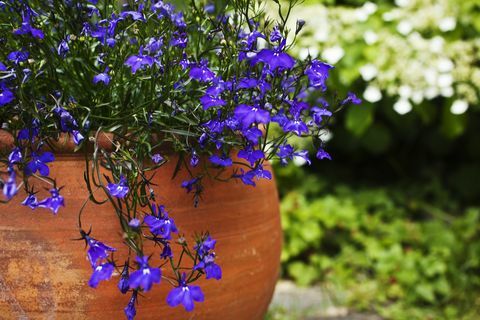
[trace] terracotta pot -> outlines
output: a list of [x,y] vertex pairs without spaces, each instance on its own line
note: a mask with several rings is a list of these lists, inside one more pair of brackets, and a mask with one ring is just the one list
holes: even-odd
[[[229,183],[205,180],[205,192],[198,208],[194,208],[192,196],[179,187],[180,183],[188,177],[182,170],[175,179],[171,180],[176,161],[173,156],[170,162],[159,170],[154,181],[157,186],[157,202],[164,204],[185,237],[208,230],[218,240],[216,251],[219,263],[223,270],[223,279],[219,281],[202,279],[196,283],[201,286],[206,298],[204,303],[196,303],[194,312],[185,312],[182,306],[171,308],[166,303],[166,295],[172,287],[165,280],[140,298],[137,308],[137,319],[243,319],[247,320],[262,319],[268,307],[279,271],[279,264],[282,236],[279,218],[278,197],[274,181],[259,181],[254,188],[235,181]],[[82,242],[71,240],[78,237],[77,214],[87,196],[83,175],[85,163],[82,155],[59,153],[56,160],[51,166],[52,177],[56,177],[59,184],[65,186],[62,192],[66,203],[57,216],[44,209],[31,210],[18,204],[26,196],[20,193],[10,204],[0,207],[0,252],[2,259],[0,266],[0,319],[124,319],[123,310],[131,295],[122,295],[117,288],[118,274],[109,281],[102,282],[96,290],[88,287],[87,282],[92,271],[86,257],[86,250]],[[84,214],[83,225],[87,227],[92,226],[92,236],[119,250],[123,250],[121,231],[115,214],[107,204],[101,206],[89,203]],[[159,249],[155,249],[152,264],[160,264]],[[116,252],[115,256],[121,262],[122,254]]]

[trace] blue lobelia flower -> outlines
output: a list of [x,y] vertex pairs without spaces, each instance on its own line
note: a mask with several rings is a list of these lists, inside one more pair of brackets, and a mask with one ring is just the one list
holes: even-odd
[[217,241],[214,239],[209,235],[204,239],[204,240],[198,243],[194,246],[194,248],[198,253],[201,256],[207,255],[210,251],[215,249],[215,246]]
[[3,185],[3,193],[8,200],[9,198],[9,200],[15,196],[17,192],[16,177],[15,171],[11,168],[9,168],[9,176],[7,180]]
[[306,150],[295,152],[293,147],[292,146],[288,144],[283,144],[285,145],[280,146],[278,151],[277,154],[279,156],[281,165],[287,165],[289,160],[291,160],[295,157],[300,157],[304,159],[308,164],[312,164],[308,156],[308,151]]
[[70,51],[69,45],[68,44],[68,40],[69,42],[70,38],[68,35],[67,38],[61,41],[57,48],[57,53],[61,58],[65,58],[67,53]]
[[263,49],[259,52],[256,55],[252,60],[252,63],[255,64],[259,62],[263,62],[269,66],[270,70],[274,71],[279,68],[284,69],[292,69],[295,64],[295,59],[285,52],[282,51],[285,46],[285,40],[283,40],[281,44],[273,49]]
[[21,150],[19,147],[15,147],[11,152],[8,157],[9,166],[10,165],[16,164],[21,162],[23,158]]
[[7,105],[15,99],[15,96],[11,90],[6,87],[4,87],[0,86],[0,107]]
[[13,34],[18,35],[22,35],[29,34],[33,37],[39,39],[43,39],[44,37],[44,33],[39,29],[32,27],[31,23],[30,14],[26,11],[22,14],[23,18],[23,19],[21,27],[15,30],[14,30]]
[[125,308],[124,307],[124,312],[127,318],[127,320],[132,320],[135,318],[136,314],[136,310],[135,305],[137,298],[137,293],[139,293],[135,290],[134,292],[133,290],[132,296],[129,301],[129,302]]
[[158,164],[165,160],[164,159],[161,155],[157,153],[157,154],[152,155],[151,160],[156,164]]
[[181,187],[186,189],[188,194],[190,192],[194,189],[193,188],[197,186],[199,181],[199,178],[195,177],[190,180],[183,181],[181,185]]
[[241,104],[235,108],[234,113],[235,118],[246,128],[250,126],[251,124],[256,123],[261,123],[266,124],[270,122],[270,116],[269,112],[263,109],[258,106],[252,106]]
[[314,121],[317,125],[321,125],[322,121],[323,121],[323,117],[330,117],[332,116],[332,112],[324,108],[314,107],[310,110],[312,111],[312,117]]
[[245,172],[241,168],[241,174],[239,175],[235,175],[234,177],[240,178],[245,185],[257,186],[254,180],[255,177],[258,180],[263,178],[264,179],[272,180],[272,175],[270,171],[263,169],[263,165],[258,165],[258,167],[249,171]]
[[125,65],[130,67],[131,69],[132,74],[136,73],[138,69],[143,69],[148,66],[149,67],[150,67],[154,64],[155,60],[154,58],[140,53],[139,55],[135,55],[131,56],[125,61]]
[[319,148],[316,154],[316,157],[320,160],[325,159],[332,160],[332,159],[329,153],[326,152],[323,148]]
[[105,85],[109,85],[111,79],[109,75],[108,74],[108,68],[102,73],[98,74],[94,76],[93,81],[94,84],[99,84],[97,83],[101,82]]
[[91,237],[83,232],[82,233],[83,237],[89,247],[88,251],[87,252],[87,256],[93,268],[97,267],[97,262],[108,257],[108,252],[113,252],[117,250]]
[[55,214],[57,214],[60,207],[64,207],[65,206],[64,201],[64,197],[59,194],[59,190],[55,188],[54,188],[50,190],[51,196],[51,197],[45,199],[39,202],[38,203],[38,207],[50,209]]
[[41,154],[39,154],[36,152],[32,152],[31,156],[31,160],[26,166],[24,170],[26,175],[30,175],[35,174],[38,170],[41,175],[46,176],[50,175],[49,174],[49,168],[46,164],[46,163],[53,162],[55,159],[53,153],[49,152],[45,152]]
[[133,228],[139,228],[141,224],[140,220],[136,218],[134,218],[129,221],[128,225]]
[[200,159],[199,158],[196,152],[194,151],[196,150],[193,150],[191,156],[190,160],[190,164],[192,167],[196,167],[198,164]]
[[173,258],[173,255],[172,250],[168,242],[166,241],[163,242],[164,246],[162,252],[160,255],[161,258],[165,259],[169,258]]
[[251,128],[244,129],[241,131],[244,137],[253,145],[257,145],[259,142],[259,138],[263,137],[261,136],[263,135],[261,130],[256,127],[249,127]]
[[251,147],[246,147],[248,148],[243,149],[238,152],[238,157],[241,158],[248,160],[251,166],[253,166],[258,160],[262,159],[266,156],[265,155],[262,150],[256,150]]
[[111,263],[107,262],[107,263],[102,264],[95,267],[90,279],[88,283],[90,287],[95,288],[97,287],[100,281],[109,280],[111,277],[114,270],[114,265]]
[[272,31],[270,35],[270,41],[273,42],[279,42],[283,40],[283,38],[279,30],[279,27],[277,26],[275,26]]
[[119,289],[122,294],[126,294],[128,292],[129,288],[129,265],[128,261],[126,261],[122,271],[121,274],[120,279],[118,283],[118,287]]
[[206,110],[212,107],[215,107],[222,106],[226,105],[226,101],[218,97],[206,94],[204,96],[200,97],[200,101],[204,110]]
[[283,130],[286,132],[294,132],[297,136],[301,136],[303,133],[308,134],[309,130],[308,127],[303,121],[298,118],[290,120],[288,120],[283,126]]
[[348,103],[352,103],[356,105],[361,104],[362,100],[357,97],[354,93],[350,92],[348,92],[347,97],[340,103],[342,106],[348,104]]
[[315,88],[319,88],[323,91],[327,90],[326,89],[326,85],[325,83],[329,76],[329,70],[333,68],[333,66],[318,60],[313,60],[304,72],[308,76],[310,85]]
[[27,206],[31,208],[32,209],[36,209],[38,206],[38,204],[36,196],[33,194],[29,194],[21,204],[25,206]]
[[145,291],[149,291],[154,283],[159,283],[161,279],[161,270],[158,268],[151,268],[148,263],[149,258],[145,256],[139,257],[137,255],[136,260],[139,266],[139,269],[131,273],[129,281],[129,285],[131,289],[136,289],[140,287]]
[[229,167],[233,165],[232,159],[225,155],[221,156],[221,157],[217,155],[213,155],[209,157],[209,159],[212,164],[217,165],[223,167]]
[[7,57],[8,60],[14,62],[15,64],[19,64],[19,63],[27,60],[29,56],[29,53],[25,51],[13,51],[8,54]]
[[182,303],[186,311],[192,311],[194,308],[194,301],[199,302],[204,302],[204,296],[199,286],[191,286],[187,285],[186,280],[186,274],[183,272],[182,277],[179,281],[179,286],[171,290],[167,297],[167,302],[169,306],[174,307]]
[[135,21],[146,21],[145,17],[144,17],[143,13],[135,11],[125,11],[121,13],[120,16],[122,19],[126,19],[126,18],[130,17]]
[[210,279],[212,278],[218,280],[222,279],[222,271],[219,265],[215,263],[215,253],[209,253],[201,258],[201,260],[198,264],[194,266],[194,270],[204,270],[204,271],[206,275],[206,279]]
[[110,194],[110,195],[114,196],[118,198],[123,198],[128,194],[129,190],[128,183],[124,175],[121,175],[118,183],[116,184],[112,183],[108,183],[107,187],[106,187]]
[[158,206],[154,205],[152,207],[152,215],[145,215],[144,221],[149,227],[152,234],[162,237],[163,239],[170,240],[172,232],[176,233],[178,231],[175,224],[173,219],[169,218],[168,214],[165,209],[163,205]]
[[201,82],[208,82],[212,81],[215,77],[215,73],[208,68],[208,64],[206,60],[202,60],[199,64],[196,64],[191,67],[189,75],[192,78]]

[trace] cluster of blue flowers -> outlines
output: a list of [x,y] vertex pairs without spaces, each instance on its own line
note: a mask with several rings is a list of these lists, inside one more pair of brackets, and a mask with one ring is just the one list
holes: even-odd
[[[98,204],[92,186],[104,191],[119,219],[131,257],[122,264],[113,258],[115,249],[95,239],[82,229],[80,211],[79,226],[81,237],[87,244],[92,273],[88,284],[95,289],[103,281],[110,280],[116,268],[120,274],[118,286],[121,293],[131,292],[131,298],[124,311],[128,319],[134,319],[139,292],[147,292],[164,277],[161,266],[172,266],[174,277],[168,282],[176,284],[166,299],[170,306],[183,305],[188,312],[194,309],[194,302],[204,301],[202,290],[191,283],[204,274],[206,279],[222,279],[222,270],[216,262],[215,241],[208,233],[199,237],[191,251],[165,207],[155,203],[155,192],[149,176],[169,160],[156,151],[163,143],[180,153],[176,171],[184,168],[192,176],[180,186],[194,196],[194,205],[198,205],[204,188],[202,184],[207,177],[205,170],[215,170],[220,180],[236,179],[252,187],[262,179],[273,179],[265,161],[275,159],[285,166],[297,156],[310,164],[309,151],[298,149],[290,142],[292,137],[313,138],[317,159],[331,159],[319,136],[336,108],[362,102],[352,93],[330,105],[320,94],[326,92],[331,65],[309,57],[306,61],[295,60],[287,51],[291,45],[283,24],[266,28],[262,21],[252,21],[248,15],[258,7],[245,8],[246,3],[235,0],[223,7],[216,7],[213,3],[197,1],[183,12],[176,11],[172,4],[159,0],[130,0],[119,9],[112,1],[92,0],[44,1],[36,2],[7,0],[0,2],[0,44],[6,44],[0,55],[0,116],[3,130],[13,135],[14,145],[2,161],[5,170],[0,173],[0,184],[7,203],[23,188],[26,197],[21,204],[33,209],[46,207],[56,214],[65,203],[49,165],[55,160],[49,142],[62,136],[70,137],[79,150],[87,154],[85,179],[90,193],[88,198]],[[113,132],[121,139],[114,142],[115,150],[103,150],[94,139],[93,154],[89,145],[100,129]],[[192,260],[189,268],[174,262],[173,243],[180,244],[179,254]],[[162,250],[157,258],[144,252],[143,240],[155,242]],[[50,184],[50,196],[38,201],[39,189],[33,181]],[[111,176],[101,182],[100,166],[109,169]],[[305,23],[298,20],[296,36]],[[156,266],[155,259],[169,263]]]

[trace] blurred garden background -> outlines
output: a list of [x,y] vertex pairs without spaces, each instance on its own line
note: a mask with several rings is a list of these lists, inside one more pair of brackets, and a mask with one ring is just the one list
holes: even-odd
[[[372,315],[361,319],[480,319],[480,36],[480,0],[387,0],[371,2],[356,0],[308,0],[298,4],[289,14],[293,31],[298,18],[306,21],[296,55],[317,57],[335,66],[331,73],[330,86],[339,90],[335,94],[342,96],[351,90],[363,99],[363,103],[338,112],[323,136],[333,160],[314,161],[310,167],[300,158],[285,168],[276,163],[276,172],[282,203],[282,218],[285,236],[282,264],[282,279],[294,282],[297,289],[302,287],[319,288],[319,307],[327,296],[333,305],[354,313]],[[317,311],[299,310],[274,302],[268,319],[309,319]]]

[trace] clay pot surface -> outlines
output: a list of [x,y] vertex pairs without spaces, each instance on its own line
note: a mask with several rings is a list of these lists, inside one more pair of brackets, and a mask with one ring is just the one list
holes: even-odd
[[[274,181],[259,180],[256,187],[245,186],[239,181],[222,182],[205,179],[205,189],[198,208],[193,207],[193,196],[180,187],[181,182],[190,178],[184,169],[172,180],[176,160],[172,155],[170,161],[159,169],[154,179],[157,202],[164,205],[192,247],[191,235],[208,230],[217,241],[217,261],[223,271],[223,279],[219,281],[202,279],[197,282],[205,294],[205,302],[195,304],[195,311],[188,313],[180,306],[171,309],[166,303],[166,297],[172,286],[164,280],[138,300],[136,319],[176,319],[249,320],[262,319],[268,307],[278,275],[282,236],[280,224],[278,197]],[[125,319],[123,309],[127,304],[131,294],[122,295],[117,288],[118,274],[114,274],[111,280],[100,283],[97,289],[90,288],[87,283],[92,271],[86,256],[84,242],[71,240],[79,237],[77,222],[78,212],[88,195],[83,178],[85,164],[83,155],[59,153],[51,166],[51,174],[64,188],[61,193],[65,198],[66,208],[61,208],[57,216],[45,209],[32,210],[19,204],[26,195],[21,193],[8,204],[0,207],[0,254],[2,258],[0,265],[0,319],[53,319],[57,320],[94,319]],[[112,208],[107,204],[100,206],[89,202],[84,212],[83,225],[86,230],[92,225],[92,237],[120,250],[113,256],[120,264],[126,256],[118,220]],[[160,247],[152,248],[152,265],[159,265],[161,261],[159,257]]]

